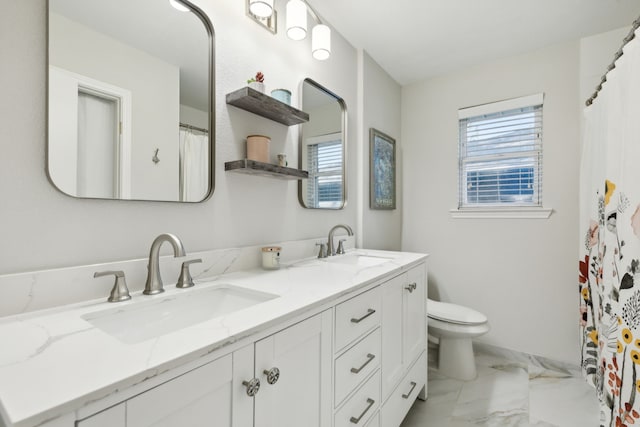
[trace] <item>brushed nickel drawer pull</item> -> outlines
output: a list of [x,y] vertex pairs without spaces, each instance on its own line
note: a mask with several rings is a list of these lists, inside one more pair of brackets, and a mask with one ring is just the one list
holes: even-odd
[[417,287],[417,283],[413,282],[415,283],[411,283],[406,286],[405,285],[405,289],[409,291],[411,294]]
[[417,383],[412,381],[410,384],[411,384],[411,388],[407,394],[403,394],[401,398],[408,399],[411,394],[415,388],[417,384]]
[[373,405],[376,402],[372,399],[368,398],[367,399],[368,406],[365,409],[360,415],[360,416],[356,418],[351,416],[350,421],[351,423],[358,424],[360,421]]
[[351,318],[351,320],[349,320],[353,323],[359,323],[376,312],[374,309],[368,309],[366,314],[363,316],[359,318]]
[[369,364],[375,357],[375,355],[368,353],[367,356],[367,361],[362,365],[358,368],[353,368],[353,367],[349,370],[353,373],[357,374]]

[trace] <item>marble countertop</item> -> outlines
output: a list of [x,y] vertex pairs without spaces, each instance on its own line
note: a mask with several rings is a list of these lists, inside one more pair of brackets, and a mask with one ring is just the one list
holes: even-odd
[[[193,288],[187,290],[164,285],[166,292],[155,296],[143,296],[135,292],[131,301],[115,304],[107,303],[104,299],[0,318],[0,419],[15,427],[34,426],[84,407],[115,392],[150,380],[162,373],[198,359],[210,353],[300,315],[326,306],[349,293],[365,287],[383,278],[400,272],[424,260],[425,254],[365,250],[357,249],[355,253],[390,259],[377,265],[367,266],[313,259],[293,261],[274,271],[254,269],[203,279]],[[235,312],[137,343],[127,344],[95,327],[81,317],[86,314],[198,290],[222,284],[227,284],[273,294],[280,297]]]

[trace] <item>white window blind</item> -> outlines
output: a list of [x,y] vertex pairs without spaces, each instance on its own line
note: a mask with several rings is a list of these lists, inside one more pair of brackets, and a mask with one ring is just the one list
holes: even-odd
[[[459,131],[459,208],[510,207],[542,207],[542,95],[538,95],[460,110]],[[494,111],[505,106],[510,108],[506,110]]]
[[307,202],[311,207],[322,208],[331,208],[340,207],[343,199],[342,194],[342,146],[340,133],[333,135],[328,135],[321,138],[321,142],[307,144],[307,152],[309,179],[307,181]]

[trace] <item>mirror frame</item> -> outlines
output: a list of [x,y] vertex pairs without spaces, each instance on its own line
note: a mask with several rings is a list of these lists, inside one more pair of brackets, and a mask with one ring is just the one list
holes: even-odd
[[[341,109],[342,156],[342,181],[343,187],[342,198],[342,202],[340,206],[335,208],[315,207],[306,206],[303,195],[305,180],[303,179],[298,180],[298,199],[301,206],[307,209],[330,210],[340,210],[345,208],[348,199],[347,194],[347,136],[348,112],[346,104],[343,98],[328,89],[310,78],[305,78],[300,85],[300,106],[304,111],[304,84],[308,83],[316,89],[333,98],[337,101]],[[300,168],[302,168],[303,160],[303,124],[299,127],[298,144],[298,163]]]
[[49,168],[49,74],[50,30],[49,26],[51,9],[50,0],[46,0],[46,21],[45,25],[46,37],[45,68],[46,66],[45,91],[45,172],[48,180],[54,188],[64,195],[77,199],[124,201],[122,202],[134,201],[180,203],[193,204],[205,202],[211,198],[215,189],[215,162],[216,156],[215,109],[215,32],[211,21],[205,12],[188,0],[181,0],[202,23],[207,33],[209,51],[208,66],[208,78],[210,87],[208,95],[209,153],[208,163],[209,167],[209,190],[205,197],[199,201],[162,200],[150,199],[125,199],[90,197],[82,197],[69,194],[58,187],[51,177]]

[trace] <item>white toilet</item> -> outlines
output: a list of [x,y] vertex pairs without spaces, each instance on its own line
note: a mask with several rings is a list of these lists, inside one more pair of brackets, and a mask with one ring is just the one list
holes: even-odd
[[487,333],[490,329],[487,318],[484,314],[469,308],[454,304],[441,302],[428,299],[427,307],[428,319],[428,331],[430,343],[434,341],[431,337],[435,337],[439,346],[439,358],[438,371],[445,376],[466,381],[474,379],[477,375],[472,343],[472,339]]

